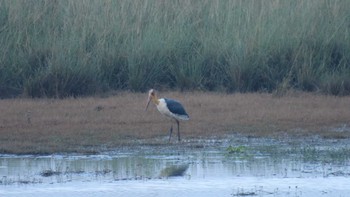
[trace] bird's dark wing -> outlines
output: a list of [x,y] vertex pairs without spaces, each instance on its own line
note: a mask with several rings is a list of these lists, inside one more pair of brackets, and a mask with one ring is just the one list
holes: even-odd
[[164,98],[165,101],[170,112],[172,112],[172,113],[177,115],[188,116],[188,115],[181,103],[180,103],[177,101],[172,99],[168,99]]

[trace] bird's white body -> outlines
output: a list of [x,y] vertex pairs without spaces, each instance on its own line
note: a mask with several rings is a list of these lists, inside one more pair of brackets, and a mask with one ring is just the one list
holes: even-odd
[[159,103],[160,104],[156,105],[157,108],[160,113],[168,117],[173,118],[180,120],[189,120],[189,117],[187,115],[183,115],[175,114],[170,111],[164,98],[160,98],[162,99],[158,99]]

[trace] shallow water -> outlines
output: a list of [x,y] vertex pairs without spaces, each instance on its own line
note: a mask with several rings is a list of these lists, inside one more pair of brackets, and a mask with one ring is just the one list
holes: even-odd
[[[171,147],[141,147],[141,149],[110,152],[98,155],[76,155],[24,156],[0,155],[0,196],[71,196],[193,196],[322,196],[347,196],[350,191],[350,156],[348,143],[339,141],[316,143],[301,143],[279,142],[266,140],[248,141],[242,140],[239,146],[226,142],[214,147],[180,148],[175,145]],[[169,177],[161,176],[161,171],[170,166],[189,165],[183,176]],[[231,144],[234,149],[227,149]]]

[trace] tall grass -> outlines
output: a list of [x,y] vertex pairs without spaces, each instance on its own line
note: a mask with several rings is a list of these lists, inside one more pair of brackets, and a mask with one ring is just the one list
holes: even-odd
[[143,0],[128,1],[124,0],[0,0],[0,97],[8,97],[22,95],[33,97],[59,97],[85,95],[112,90],[130,89],[134,91],[143,91],[151,87],[187,90],[197,89],[214,91],[241,92],[250,92],[259,91],[280,93],[290,88],[306,91],[317,91],[337,95],[350,95],[350,13],[350,1],[342,0],[296,0],[292,1],[276,0],[261,1],[247,0],[203,0],[181,1]]

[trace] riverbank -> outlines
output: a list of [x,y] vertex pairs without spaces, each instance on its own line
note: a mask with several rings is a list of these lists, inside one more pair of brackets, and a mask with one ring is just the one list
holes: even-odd
[[[120,92],[106,98],[94,97],[59,99],[8,99],[0,100],[0,154],[41,154],[64,153],[98,153],[102,151],[117,149],[128,146],[143,145],[160,146],[168,144],[168,132],[171,122],[161,115],[153,105],[145,112],[147,94],[124,92]],[[287,136],[296,138],[317,136],[323,138],[341,139],[350,137],[350,97],[340,97],[303,93],[291,93],[281,97],[276,97],[271,94],[260,93],[244,94],[233,94],[198,92],[159,92],[159,97],[167,97],[179,100],[185,107],[190,117],[190,121],[181,122],[182,145],[187,145],[196,139],[222,139],[228,136],[241,135],[251,137],[266,137],[279,138]],[[171,143],[177,143],[174,137]]]

